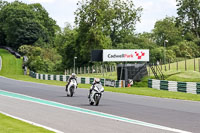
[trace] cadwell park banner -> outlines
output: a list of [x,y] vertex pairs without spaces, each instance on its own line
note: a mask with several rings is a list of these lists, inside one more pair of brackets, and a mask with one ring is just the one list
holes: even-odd
[[147,49],[130,49],[124,50],[126,49],[120,50],[122,49],[116,50],[110,49],[106,49],[104,50],[103,51],[103,61],[105,62],[109,61],[120,62],[127,62],[138,61],[136,62],[141,61],[148,62],[149,60],[149,50]]

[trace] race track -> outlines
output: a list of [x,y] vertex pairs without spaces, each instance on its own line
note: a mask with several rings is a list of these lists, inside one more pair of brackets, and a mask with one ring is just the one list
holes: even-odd
[[2,68],[2,60],[0,55],[0,72]]
[[[148,124],[143,124],[143,125],[120,121],[114,119],[110,119],[76,111],[54,107],[18,99],[6,96],[0,94],[0,111],[2,111],[21,118],[32,121],[36,122],[49,127],[54,128],[63,132],[79,132],[83,133],[94,132],[98,133],[102,132],[115,133],[119,132],[120,133],[125,132],[129,133],[136,132],[144,133],[148,132],[156,133],[154,132],[162,133],[171,132],[171,130],[167,130],[168,127],[176,132],[183,132],[185,131],[198,133],[200,129],[200,109],[199,102],[188,101],[171,99],[166,99],[143,96],[132,95],[108,92],[105,92],[100,102],[99,106],[90,106],[87,99],[88,89],[78,89],[74,97],[67,97],[63,87],[40,84],[13,80],[2,77],[0,77],[0,92],[2,91],[11,92],[45,100],[52,101],[68,106],[69,105],[83,109],[91,110],[113,115],[116,116],[128,118],[132,120],[138,120],[142,122],[146,122],[150,124],[154,124],[159,126],[155,128],[149,127]],[[159,125],[165,127],[167,129],[160,129]]]

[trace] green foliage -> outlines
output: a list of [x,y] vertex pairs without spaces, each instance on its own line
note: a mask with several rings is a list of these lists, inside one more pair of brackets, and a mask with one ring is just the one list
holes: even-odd
[[13,75],[21,75],[23,74],[22,63],[22,59],[19,59],[15,57],[16,56],[10,54],[7,50],[1,49],[0,50],[0,55],[2,58],[2,70],[0,71],[0,75],[8,75],[6,76]]
[[179,41],[178,45],[172,46],[170,49],[175,52],[177,58],[178,57],[182,57],[189,58],[198,57],[200,56],[200,52],[198,51],[200,51],[200,47],[196,46],[198,45],[196,44],[195,43],[191,41],[185,41],[187,40],[180,42]]
[[45,42],[48,41],[46,42],[52,41],[53,36],[54,38],[55,30],[57,27],[55,20],[54,21],[51,17],[50,19],[48,12],[40,5],[42,4],[37,3],[35,4],[31,4],[30,6],[33,11],[35,11],[36,16],[39,21],[43,27],[42,27],[44,31],[42,32],[46,33],[44,35],[46,36],[42,37],[46,40],[44,40]]
[[39,4],[33,4],[29,5],[18,1],[15,1],[10,3],[4,4],[0,10],[0,34],[3,35],[4,39],[2,43],[6,43],[7,46],[10,46],[14,48],[18,48],[20,46],[24,44],[34,44],[36,41],[41,40],[44,42],[49,42],[54,40],[51,39],[53,39],[55,31],[55,21],[51,19],[45,9]]
[[[58,31],[58,33],[56,35],[54,47],[58,50],[59,53],[62,57],[62,65],[60,66],[62,69],[62,71],[67,68],[69,68],[73,66],[73,60],[76,55],[77,57],[77,55],[79,52],[76,45],[77,34],[77,30],[76,29],[72,29],[71,25],[69,24],[67,24],[63,31]],[[79,58],[77,59],[80,64],[82,63],[81,58]],[[77,54],[75,51],[77,48]],[[80,59],[80,63],[79,61]]]
[[200,18],[200,7],[199,9],[200,1],[198,0],[191,0],[193,1],[185,0],[176,0],[178,4],[176,5],[178,6],[177,13],[178,15],[177,20],[177,24],[182,25],[184,27],[184,31],[185,33],[190,32],[194,34],[197,38],[200,38],[200,24],[199,26]]
[[[164,59],[168,61],[169,60],[172,62],[176,61],[177,56],[178,57],[191,58],[198,57],[199,55],[199,48],[196,44],[200,43],[199,42],[199,39],[196,38],[192,32],[186,32],[185,34],[184,29],[185,27],[182,25],[177,26],[177,22],[174,17],[166,17],[165,19],[158,21],[157,21],[153,30],[153,37],[156,42],[158,46],[164,46],[166,47],[162,50],[159,50],[159,48],[155,48],[154,50],[151,50],[151,60],[155,62],[155,60]],[[166,54],[166,57],[164,57],[164,54]],[[162,53],[158,54],[160,53],[158,52],[164,52]],[[166,51],[164,50],[165,48],[166,50]]]
[[112,41],[112,45],[114,48],[117,44],[118,43],[126,41],[126,40],[123,39],[125,38],[129,35],[133,35],[135,29],[135,25],[137,21],[140,21],[140,17],[142,9],[140,7],[136,9],[132,0],[115,0],[114,2],[113,0],[111,4],[110,2],[111,7],[110,16],[111,16],[110,21],[111,23],[109,28],[110,36]]
[[157,44],[157,45],[162,46],[164,45],[164,41],[167,40],[168,40],[167,47],[170,46],[175,45],[180,41],[182,40],[182,29],[180,27],[176,27],[176,22],[174,17],[167,17],[164,19],[156,22],[156,23],[153,30],[153,35],[155,40]]
[[159,60],[164,58],[164,49],[162,47],[158,47],[156,48],[155,48],[151,50],[150,51],[150,58],[151,56],[150,61],[152,63],[156,63],[157,61],[161,61]]
[[135,23],[139,20],[140,16],[141,8],[139,8],[135,9],[134,6],[133,1],[125,0],[127,1],[118,0],[114,1],[104,0],[97,0],[99,1],[94,0],[90,1],[89,0],[85,0],[83,1],[78,3],[79,7],[76,11],[75,14],[76,15],[75,22],[78,28],[77,29],[77,35],[75,45],[73,52],[75,52],[74,55],[80,58],[80,63],[84,64],[88,63],[90,59],[90,54],[91,50],[96,49],[116,48],[118,43],[125,43],[127,42],[123,39],[128,35],[132,35],[134,31]]
[[20,54],[25,55],[28,57],[28,61],[26,65],[32,70],[38,72],[38,71],[42,72],[46,72],[51,73],[56,71],[60,69],[61,59],[62,59],[60,55],[59,55],[55,49],[51,48],[45,48],[41,49],[40,47],[26,45],[22,45],[18,50]]
[[174,50],[169,49],[167,50],[166,51],[166,60],[169,62],[175,62],[176,60],[176,54]]

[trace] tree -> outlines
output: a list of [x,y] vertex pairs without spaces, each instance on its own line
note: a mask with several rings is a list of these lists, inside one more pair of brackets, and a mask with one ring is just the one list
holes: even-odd
[[91,50],[96,49],[114,48],[116,47],[118,43],[123,43],[123,38],[128,35],[132,34],[134,31],[135,23],[139,20],[140,16],[140,13],[142,9],[140,8],[135,9],[133,2],[134,1],[124,0],[117,0],[113,1],[107,0],[85,0],[83,1],[78,3],[79,7],[76,11],[75,14],[76,15],[75,22],[77,26],[77,30],[78,34],[76,42],[76,48],[75,52],[80,54],[76,56],[78,56],[82,58],[83,63],[87,63],[90,59],[90,54]]
[[7,4],[9,3],[6,1],[0,0],[0,11],[2,8],[3,7]]
[[50,17],[49,16],[48,12],[40,5],[42,4],[37,3],[35,4],[31,4],[29,5],[31,9],[35,14],[37,21],[40,21],[38,22],[42,25],[42,29],[44,34],[41,35],[43,35],[42,37],[45,42],[49,43],[53,43],[55,35],[56,28],[57,29],[59,29],[59,26],[57,26],[55,20],[54,20]]
[[178,18],[177,16],[177,21],[179,25],[183,25],[185,32],[185,33],[190,32],[194,33],[198,39],[199,37],[200,39],[200,1],[198,0],[176,0],[177,2],[178,9],[177,10]]
[[59,69],[61,63],[62,57],[58,54],[56,49],[52,48],[42,48],[34,46],[28,45],[23,45],[19,47],[18,52],[22,55],[26,55],[28,58],[28,62],[26,64],[30,70],[32,70],[36,72],[40,71],[41,72],[51,72],[51,73],[56,71],[60,69],[60,67]]
[[[67,22],[65,28],[61,31],[62,30],[58,31],[57,32],[56,34],[54,46],[62,57],[62,69],[64,69],[69,68],[73,66],[73,60],[74,56],[78,56],[76,55],[75,54],[75,49],[77,48],[76,44],[77,36],[77,30],[72,28],[72,26],[68,23]],[[81,61],[80,59],[80,61],[79,64]],[[79,58],[78,59],[79,61]],[[78,63],[77,64],[78,66]]]
[[154,27],[153,31],[153,35],[155,40],[158,45],[163,46],[165,40],[169,40],[168,41],[167,45],[169,46],[176,45],[180,40],[181,42],[183,38],[182,35],[182,28],[176,26],[176,22],[174,17],[167,17],[162,20],[157,21]]
[[109,1],[107,0],[94,0],[90,1],[88,0],[84,0],[86,1],[79,2],[80,7],[76,10],[75,15],[76,15],[75,22],[77,25],[78,36],[76,42],[76,49],[77,55],[78,57],[82,57],[83,61],[83,63],[89,61],[90,57],[91,56],[89,56],[92,49],[101,49],[106,48],[111,46],[111,41],[109,37],[106,33],[108,31],[105,26],[108,26],[105,24],[109,24],[108,17],[107,13],[109,9]]
[[21,2],[15,1],[14,2],[5,4],[1,9],[0,12],[0,33],[4,35],[5,39],[6,45],[17,49],[20,46],[24,44],[34,44],[37,40],[42,40],[46,42],[50,42],[51,39],[53,39],[55,31],[54,32],[55,21],[48,17],[48,13],[42,7],[40,4],[33,4],[29,5]]
[[111,17],[110,18],[110,22],[111,22],[109,27],[110,31],[110,36],[112,41],[112,45],[114,48],[117,44],[118,43],[122,43],[127,41],[123,39],[127,36],[133,35],[133,34],[135,30],[135,26],[137,21],[140,21],[140,19],[142,8],[139,8],[141,7],[135,9],[135,8],[134,4],[132,0],[113,0],[111,4],[111,9],[110,13],[109,13]]
[[[0,46],[2,46],[6,44],[5,37],[6,39],[6,37],[3,31],[2,27],[2,23],[0,23]],[[5,1],[0,0],[0,12],[2,8],[7,4],[9,4]]]
[[171,47],[170,49],[175,52],[177,58],[178,57],[193,58],[198,57],[200,56],[200,52],[198,51],[200,51],[200,47],[196,46],[198,45],[196,44],[192,41],[187,41],[185,40],[180,42],[176,45]]

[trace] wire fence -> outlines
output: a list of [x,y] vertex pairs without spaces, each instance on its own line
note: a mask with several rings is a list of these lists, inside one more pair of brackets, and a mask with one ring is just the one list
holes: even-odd
[[[185,59],[181,61],[178,61],[171,63],[169,59],[168,63],[164,64],[160,63],[162,61],[153,64],[152,66],[153,66],[156,72],[158,70],[158,66],[160,70],[161,69],[162,72],[172,71],[177,72],[192,71],[200,72],[200,58],[195,58],[193,59]],[[148,72],[150,76],[152,73],[151,69],[150,68],[149,66],[148,68]]]
[[100,66],[94,65],[96,66],[88,66],[80,67],[76,67],[74,71],[74,68],[68,69],[65,70],[65,75],[70,75],[71,73],[82,74],[89,74],[98,73],[103,74],[109,72],[116,72],[117,70],[117,69],[116,65],[98,65]]

